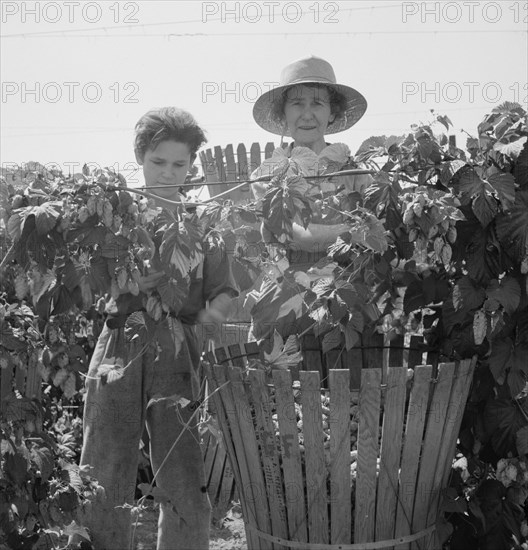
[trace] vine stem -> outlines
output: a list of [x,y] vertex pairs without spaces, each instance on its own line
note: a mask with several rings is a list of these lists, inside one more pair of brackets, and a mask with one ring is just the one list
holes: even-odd
[[[253,181],[248,180],[230,189],[203,201],[199,202],[194,202],[176,201],[164,198],[154,194],[138,189],[129,188],[121,189],[126,191],[144,196],[144,197],[153,199],[171,206],[177,206],[181,205],[186,206],[202,206],[215,201],[219,198],[225,196]],[[172,186],[165,186],[165,188],[169,188]]]
[[14,242],[9,249],[7,253],[2,260],[0,264],[0,273],[2,273],[4,269],[11,260],[14,253],[16,243]]

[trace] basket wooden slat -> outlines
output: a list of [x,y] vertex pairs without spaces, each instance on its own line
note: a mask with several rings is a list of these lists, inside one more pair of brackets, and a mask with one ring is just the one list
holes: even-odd
[[214,351],[213,360],[214,362],[218,362],[219,364],[223,364],[228,361],[229,355],[228,350],[227,350],[223,347],[217,347]]
[[[438,369],[437,381],[433,383],[432,399],[428,409],[428,415],[420,463],[414,507],[412,526],[413,531],[419,531],[426,527],[427,514],[432,495],[432,487],[439,456],[439,444],[442,440],[445,418],[445,407],[449,402],[455,367],[454,363],[441,363]],[[410,547],[418,550],[417,544]]]
[[359,389],[361,381],[362,361],[362,349],[351,349],[344,351],[343,362],[342,361],[343,368],[348,369],[350,373],[350,389]]
[[434,520],[433,515],[433,511],[436,507],[440,498],[441,489],[446,486],[442,484],[448,481],[443,472],[449,472],[452,460],[455,450],[457,435],[458,435],[473,374],[473,363],[465,363],[458,364],[455,373],[454,380],[451,394],[445,414],[446,416],[444,432],[441,440],[446,441],[446,445],[442,445],[439,450],[439,455],[438,462],[433,481],[431,504],[429,506],[429,513],[427,519],[428,524]]
[[218,500],[215,509],[221,514],[227,510],[233,498],[235,485],[234,473],[229,460],[224,450],[222,448],[224,468],[222,473],[221,484],[219,489]]
[[[464,362],[459,365],[462,367],[466,367],[461,371],[460,382],[463,387],[463,392],[460,399],[460,408],[452,427],[454,435],[459,433],[466,402],[470,391],[472,378],[476,364],[475,359],[471,363]],[[453,437],[445,461],[444,466],[443,477],[441,487],[446,487],[450,472],[453,458],[455,455],[457,441],[456,437]]]
[[[239,430],[236,446],[239,454],[244,454],[247,460],[247,468],[249,475],[249,486],[243,486],[240,490],[246,492],[250,491],[252,497],[253,513],[259,529],[265,532],[270,532],[271,526],[267,499],[264,491],[265,487],[256,434],[251,416],[251,410],[247,395],[242,381],[240,368],[234,367],[227,367],[227,375],[232,393],[232,402]],[[235,433],[237,427],[233,425]]]
[[330,415],[328,421],[330,425],[330,457],[331,461],[330,478],[331,510],[331,544],[348,543],[351,539],[350,470],[351,459],[350,454],[350,398],[349,375],[347,370],[329,370],[329,384],[331,396],[330,407]]
[[380,470],[378,482],[378,494],[385,496],[379,499],[376,515],[376,540],[387,540],[393,538],[395,523],[394,511],[397,505],[398,479],[402,446],[402,439],[405,405],[407,373],[405,369],[389,367],[388,373],[387,386],[385,393],[384,410],[390,411],[390,414],[384,414],[383,418],[380,463]]
[[[204,435],[201,442],[204,461],[205,480],[208,487],[211,476],[212,469],[214,462],[218,447],[216,440],[212,434],[208,430]],[[210,495],[211,500],[213,500],[213,496]]]
[[[405,432],[401,463],[400,480],[397,503],[395,538],[411,534],[412,519],[414,500],[421,448],[425,423],[425,416],[427,408],[432,370],[432,366],[419,366],[414,369],[414,378],[407,412]],[[398,545],[396,550],[408,550],[408,545]]]
[[282,458],[289,530],[289,540],[303,542],[307,542],[306,508],[305,504],[301,457],[298,439],[298,432],[296,420],[295,404],[292,390],[292,378],[289,371],[275,370],[272,374],[276,392],[277,408],[277,418],[281,436]]
[[[239,491],[244,491],[241,495],[241,505],[244,517],[255,525],[259,525],[255,508],[256,502],[255,498],[249,493],[252,489],[248,466],[243,448],[242,437],[238,425],[234,402],[230,386],[227,382],[226,366],[217,366],[213,369],[210,363],[205,363],[205,370],[218,419],[226,419],[228,422],[219,422],[227,450],[231,457],[237,457],[236,466],[233,471]],[[247,532],[248,545],[257,550],[261,549],[260,540],[251,532]],[[220,350],[215,350],[217,357]]]
[[359,397],[359,414],[357,471],[356,488],[356,504],[354,526],[354,542],[359,543],[373,541],[375,536],[375,514],[376,500],[377,468],[379,430],[381,369],[365,369],[362,373],[362,379]]
[[222,478],[224,467],[226,460],[226,454],[224,449],[220,446],[218,446],[215,454],[215,458],[212,464],[210,476],[208,486],[208,490],[210,498],[214,506],[216,502],[220,491],[220,487],[222,482]]
[[324,434],[322,424],[322,414],[320,394],[321,380],[318,372],[300,371],[301,393],[301,404],[303,413],[304,456],[305,460],[307,487],[308,529],[310,542],[328,543],[328,517],[326,479],[326,471],[324,451]]
[[261,451],[262,466],[265,480],[273,533],[282,538],[288,538],[287,517],[280,465],[280,451],[275,443],[275,431],[272,420],[271,406],[267,389],[264,372],[255,370],[250,370],[249,375],[251,394],[254,406],[257,434]]
[[239,344],[233,344],[228,346],[229,354],[232,359],[232,365],[238,367],[244,368],[247,364],[247,359],[242,348]]

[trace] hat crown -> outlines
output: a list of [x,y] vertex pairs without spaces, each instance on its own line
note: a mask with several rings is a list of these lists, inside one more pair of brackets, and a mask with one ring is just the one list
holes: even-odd
[[336,79],[334,71],[331,65],[326,60],[313,56],[308,58],[299,60],[290,64],[283,69],[281,73],[280,85],[282,86],[305,82],[319,82],[329,84],[336,84]]

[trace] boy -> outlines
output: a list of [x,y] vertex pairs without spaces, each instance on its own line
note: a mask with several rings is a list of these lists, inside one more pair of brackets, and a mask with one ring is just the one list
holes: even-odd
[[[100,336],[91,361],[88,375],[84,419],[84,434],[81,465],[91,465],[91,473],[105,489],[105,503],[96,506],[89,526],[95,550],[124,550],[130,548],[131,522],[129,510],[124,504],[133,502],[137,471],[138,447],[145,422],[150,436],[150,456],[157,486],[164,492],[169,501],[160,505],[157,550],[203,550],[209,547],[210,506],[205,485],[203,463],[196,427],[184,430],[183,425],[193,415],[189,408],[175,407],[174,396],[181,396],[191,401],[197,398],[201,347],[197,331],[197,323],[222,322],[227,315],[232,297],[238,294],[230,269],[227,254],[222,244],[205,242],[203,260],[192,270],[189,294],[176,318],[170,315],[161,321],[154,341],[125,341],[124,324],[128,315],[138,308],[132,295],[122,295],[117,301],[118,315],[110,316]],[[182,185],[196,157],[197,151],[206,141],[203,131],[188,112],[171,107],[149,111],[141,118],[135,128],[135,152],[138,163],[142,166],[146,187],[157,187],[150,192],[166,199],[179,200],[178,186]],[[115,364],[118,359],[128,366],[121,379],[104,383],[97,374],[100,364]],[[155,287],[158,276],[154,274],[144,279],[140,285],[142,290]],[[179,353],[175,353],[175,343],[181,333],[181,326],[185,335]],[[170,449],[181,434],[178,443]]]

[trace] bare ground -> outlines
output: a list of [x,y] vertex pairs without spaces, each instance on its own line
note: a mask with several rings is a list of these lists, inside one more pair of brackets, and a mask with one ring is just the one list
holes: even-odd
[[[231,507],[223,518],[213,521],[211,526],[210,545],[210,550],[247,550],[247,546],[243,520],[239,503],[232,503]],[[145,507],[140,513],[135,535],[136,550],[155,550],[156,546],[158,510],[156,504],[152,501],[147,501]]]

